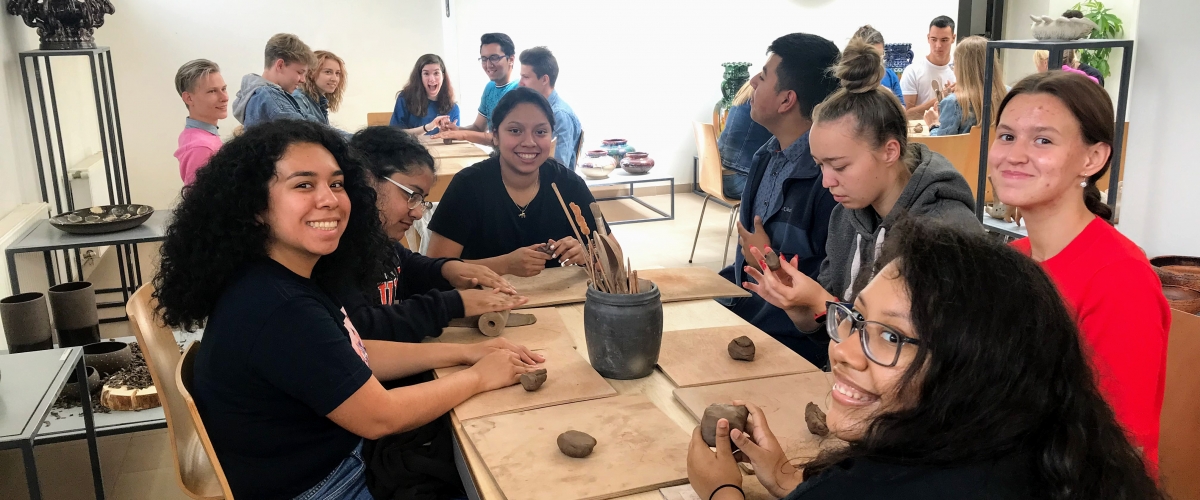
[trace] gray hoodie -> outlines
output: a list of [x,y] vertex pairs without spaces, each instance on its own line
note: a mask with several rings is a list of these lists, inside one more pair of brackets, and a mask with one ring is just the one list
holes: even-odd
[[240,87],[233,102],[233,116],[240,122],[244,122],[246,107],[248,102],[255,92],[261,87],[275,84],[268,81],[259,75],[251,73],[244,75],[241,81]]
[[908,183],[890,213],[882,220],[871,206],[850,211],[841,205],[835,206],[831,214],[826,248],[827,255],[821,266],[818,281],[828,292],[844,301],[851,301],[871,279],[874,262],[880,253],[887,231],[901,215],[932,217],[966,230],[980,231],[983,227],[974,212],[974,199],[968,184],[946,158],[922,144],[910,144],[909,151],[916,166]]

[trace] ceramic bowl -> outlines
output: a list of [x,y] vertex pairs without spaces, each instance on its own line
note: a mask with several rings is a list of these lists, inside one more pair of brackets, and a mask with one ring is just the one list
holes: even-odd
[[1192,314],[1200,313],[1200,291],[1185,287],[1172,285],[1163,285],[1163,293],[1167,300],[1171,308],[1186,312]]
[[1160,256],[1149,260],[1164,285],[1175,285],[1200,290],[1200,257],[1178,256]]
[[580,172],[590,179],[600,179],[607,178],[612,171],[616,168],[616,161],[606,151],[600,150],[593,150],[587,152],[585,156],[579,160],[578,165]]
[[645,174],[656,165],[654,160],[648,157],[648,153],[642,152],[631,152],[626,154],[624,158],[620,161],[620,165],[627,173],[637,175]]
[[81,209],[56,215],[48,219],[51,225],[66,232],[74,234],[101,234],[121,231],[134,228],[145,222],[153,214],[154,209],[147,205],[128,204],[124,205],[113,205],[99,206]]
[[116,341],[104,341],[90,344],[83,347],[85,362],[87,366],[94,367],[103,375],[110,375],[130,365],[133,359],[132,351],[128,343]]
[[[77,376],[77,371],[73,370],[67,382],[63,387],[61,395],[71,398],[80,398],[78,389]],[[95,391],[100,386],[100,379],[99,372],[92,366],[86,366],[87,384],[89,392]]]

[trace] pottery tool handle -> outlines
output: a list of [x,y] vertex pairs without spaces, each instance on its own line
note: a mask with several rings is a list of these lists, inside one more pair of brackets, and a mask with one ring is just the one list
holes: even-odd
[[506,311],[485,313],[479,316],[478,327],[483,334],[490,337],[496,337],[501,335],[504,331],[510,312]]
[[605,224],[605,220],[598,203],[593,202],[588,206],[595,220],[596,228],[596,232],[606,236],[609,234]]

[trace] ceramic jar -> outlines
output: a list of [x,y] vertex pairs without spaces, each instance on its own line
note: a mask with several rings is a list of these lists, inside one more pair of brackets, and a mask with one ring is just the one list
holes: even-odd
[[635,294],[613,294],[601,292],[589,285],[584,305],[584,322],[585,338],[592,367],[604,378],[628,380],[646,377],[653,372],[659,357],[663,330],[663,314],[661,296],[657,286],[647,280],[639,280],[639,288],[647,291]]
[[36,292],[30,292],[14,295],[0,300],[0,315],[9,352],[17,353],[49,349],[53,348],[53,339],[47,303],[44,295]]
[[607,178],[610,173],[616,168],[617,162],[607,150],[591,150],[586,152],[585,156],[579,160],[578,165],[581,173],[590,179],[600,179]]
[[914,58],[914,54],[911,48],[912,44],[906,43],[894,43],[885,45],[884,65],[889,69],[893,70],[899,77],[907,66],[911,64]]
[[627,153],[636,151],[632,146],[628,145],[626,139],[607,139],[602,142],[602,149],[606,151],[614,160],[615,163],[620,161]]
[[636,175],[645,174],[655,165],[654,159],[648,157],[648,153],[642,152],[631,152],[626,154],[624,158],[620,161],[620,165],[627,173]]
[[721,86],[722,95],[721,106],[726,107],[730,107],[734,97],[741,88],[749,79],[749,68],[753,64],[746,62],[727,62],[721,64],[725,69]]
[[59,284],[50,288],[48,296],[55,329],[57,331],[59,347],[82,346],[100,341],[98,312],[95,292],[91,283],[84,281]]

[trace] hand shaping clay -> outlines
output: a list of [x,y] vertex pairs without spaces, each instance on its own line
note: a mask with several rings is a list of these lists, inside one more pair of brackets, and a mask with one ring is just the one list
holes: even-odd
[[559,435],[557,439],[557,444],[561,452],[566,455],[573,458],[584,458],[591,454],[597,443],[596,439],[585,433],[573,430],[569,430]]
[[477,325],[480,331],[485,335],[491,337],[495,337],[499,336],[503,333],[508,321],[509,311],[503,311],[499,312],[491,312],[480,315]]
[[781,267],[780,260],[777,254],[773,251],[769,251],[764,254],[764,259],[767,265],[768,269],[772,271],[778,271]]
[[716,443],[715,432],[718,419],[724,418],[728,421],[730,430],[737,429],[745,433],[746,424],[749,413],[747,408],[741,405],[719,404],[712,404],[706,408],[701,421],[701,433],[704,440],[710,447],[715,447]]
[[814,403],[810,402],[806,405],[805,414],[805,420],[809,430],[814,435],[822,437],[828,436],[830,432],[826,422],[826,414]]
[[727,352],[732,359],[746,361],[753,361],[755,356],[755,346],[752,340],[746,336],[741,336],[732,340],[728,345]]
[[530,392],[538,390],[543,385],[547,378],[547,370],[544,368],[523,374],[520,377],[520,382],[524,389]]

